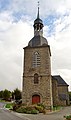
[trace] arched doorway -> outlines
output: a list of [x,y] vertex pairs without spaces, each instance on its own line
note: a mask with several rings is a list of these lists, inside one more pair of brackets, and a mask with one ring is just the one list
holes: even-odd
[[35,104],[40,103],[40,96],[38,95],[33,95],[32,98],[32,104]]

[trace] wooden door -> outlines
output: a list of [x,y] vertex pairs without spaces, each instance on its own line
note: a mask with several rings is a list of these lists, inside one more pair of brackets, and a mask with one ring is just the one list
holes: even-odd
[[40,103],[40,96],[38,95],[33,95],[32,98],[32,104],[35,104]]

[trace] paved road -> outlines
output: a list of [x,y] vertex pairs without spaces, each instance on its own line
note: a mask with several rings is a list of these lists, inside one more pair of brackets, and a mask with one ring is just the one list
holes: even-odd
[[71,106],[67,107],[65,107],[61,110],[58,112],[48,113],[47,115],[41,114],[33,115],[29,114],[25,114],[17,113],[6,110],[7,109],[2,108],[3,106],[4,105],[0,103],[0,120],[64,120],[64,117],[62,116],[66,115],[70,115],[71,113]]
[[2,109],[0,109],[0,120],[29,120],[24,117],[22,118],[19,116],[18,116],[15,114],[9,111]]
[[0,108],[3,108],[5,104],[4,102],[0,102]]
[[0,103],[0,120],[28,120],[24,115],[23,118],[18,114],[17,114],[14,112],[8,110],[2,107],[6,104],[4,103]]
[[61,111],[52,113],[46,115],[40,114],[34,115],[28,114],[24,114],[26,115],[21,114],[21,117],[25,116],[29,118],[29,120],[65,120],[63,116],[68,115],[70,115],[71,113],[71,106],[67,107],[64,107]]

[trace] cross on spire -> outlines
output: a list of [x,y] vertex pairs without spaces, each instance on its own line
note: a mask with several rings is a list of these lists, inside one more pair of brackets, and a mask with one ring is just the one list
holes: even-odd
[[40,4],[39,5],[39,0],[38,3],[38,8]]

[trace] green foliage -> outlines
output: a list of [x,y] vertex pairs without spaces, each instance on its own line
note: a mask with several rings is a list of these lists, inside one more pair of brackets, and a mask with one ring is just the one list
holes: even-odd
[[30,108],[24,106],[20,106],[20,107],[16,109],[16,112],[23,113],[30,113],[27,111],[31,111]]
[[12,109],[13,109],[13,103],[9,103],[5,105],[5,108]]
[[6,89],[3,91],[3,96],[4,100],[9,100],[11,92]]
[[3,98],[3,91],[0,91],[0,98]]
[[0,98],[8,101],[12,99],[11,98],[16,100],[20,100],[22,98],[21,93],[21,92],[17,87],[15,90],[11,92],[12,91],[7,90],[7,89],[0,91]]
[[37,106],[40,106],[44,108],[42,109],[45,109],[45,105],[42,103],[38,103]]
[[69,92],[69,99],[71,102],[71,92]]
[[31,110],[31,114],[38,114],[40,112],[38,110],[34,109],[35,110]]
[[32,107],[25,106],[27,107],[22,106],[20,107],[17,109],[16,108],[16,112],[29,114],[36,114],[40,112],[34,108],[33,110]]
[[67,115],[69,116],[64,116],[64,118],[68,119],[66,120],[71,120],[71,115]]
[[13,93],[14,97],[15,95],[15,100],[20,100],[22,98],[21,93],[21,91],[17,88],[16,88]]
[[36,106],[36,108],[35,106],[36,110],[40,111],[38,112],[41,113],[42,113],[44,109],[42,106]]
[[12,91],[11,95],[12,93],[12,99],[14,99],[14,91]]
[[13,110],[16,111],[20,106],[16,104],[13,105]]
[[25,108],[21,107],[17,109],[16,112],[22,113],[26,113],[27,111]]
[[53,111],[58,110],[59,110],[63,107],[59,106],[53,106]]
[[24,104],[19,104],[21,105],[16,104],[13,106],[13,110],[15,110],[17,112],[21,113],[32,114],[43,113],[44,111],[44,107],[37,105],[28,105],[28,106]]

